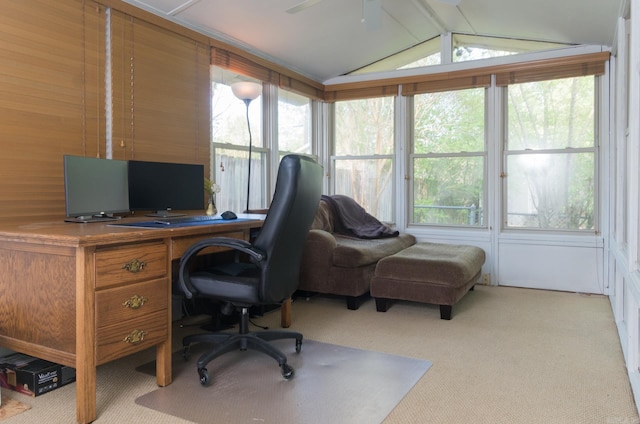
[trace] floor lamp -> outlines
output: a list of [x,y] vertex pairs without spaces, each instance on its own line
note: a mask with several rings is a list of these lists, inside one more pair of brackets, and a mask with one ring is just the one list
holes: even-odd
[[260,96],[262,92],[262,88],[261,84],[246,81],[231,84],[231,89],[234,95],[245,103],[246,107],[246,118],[249,135],[249,154],[248,171],[247,188],[246,211],[248,214],[249,210],[250,188],[251,169],[252,139],[249,118],[249,106],[252,100],[253,100]]

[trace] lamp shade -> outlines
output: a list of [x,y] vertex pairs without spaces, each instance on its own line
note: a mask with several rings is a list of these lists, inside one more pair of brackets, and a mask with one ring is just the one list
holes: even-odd
[[231,84],[231,89],[234,95],[239,99],[245,101],[251,101],[255,99],[260,96],[262,92],[262,88],[261,84],[256,83],[252,82],[244,81]]

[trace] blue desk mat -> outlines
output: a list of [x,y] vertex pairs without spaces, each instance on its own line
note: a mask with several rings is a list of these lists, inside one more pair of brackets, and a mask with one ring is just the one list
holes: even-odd
[[254,221],[257,219],[245,218],[239,218],[231,220],[224,220],[221,218],[205,221],[181,222],[168,224],[160,223],[153,221],[126,222],[124,223],[112,223],[107,225],[114,226],[121,226],[141,228],[150,228],[154,229],[161,228],[175,228],[195,226],[215,225],[217,224],[250,221]]

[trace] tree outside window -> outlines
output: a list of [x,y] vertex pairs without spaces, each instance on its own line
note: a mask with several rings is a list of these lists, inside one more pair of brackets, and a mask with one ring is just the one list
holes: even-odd
[[506,170],[505,180],[506,196],[506,227],[563,230],[595,230],[595,165],[596,161],[595,140],[595,91],[594,76],[509,85],[508,90],[508,124],[505,154]]
[[414,139],[411,157],[412,175],[412,202],[410,222],[416,224],[467,226],[484,226],[485,206],[486,145],[485,140],[485,90],[481,88],[435,93],[420,94],[414,96]]
[[380,220],[386,222],[393,222],[393,157],[394,135],[394,99],[390,97],[335,102],[335,138],[333,162],[333,193],[350,196],[366,210]]
[[288,153],[304,154],[308,155],[312,155],[312,134],[311,101],[309,98],[282,89],[278,89],[278,147],[281,157]]

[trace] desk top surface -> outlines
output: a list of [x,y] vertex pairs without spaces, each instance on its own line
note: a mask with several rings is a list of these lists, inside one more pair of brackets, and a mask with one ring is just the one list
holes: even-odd
[[167,228],[146,228],[124,225],[112,225],[116,223],[121,224],[125,223],[146,222],[150,221],[150,217],[125,217],[118,221],[83,223],[75,223],[65,222],[63,217],[49,221],[33,221],[26,220],[14,223],[0,224],[0,242],[16,242],[33,243],[68,246],[78,246],[119,243],[149,240],[198,234],[212,234],[257,228],[262,226],[265,216],[261,214],[238,214],[239,220],[217,221],[200,225],[179,227],[171,226]]

